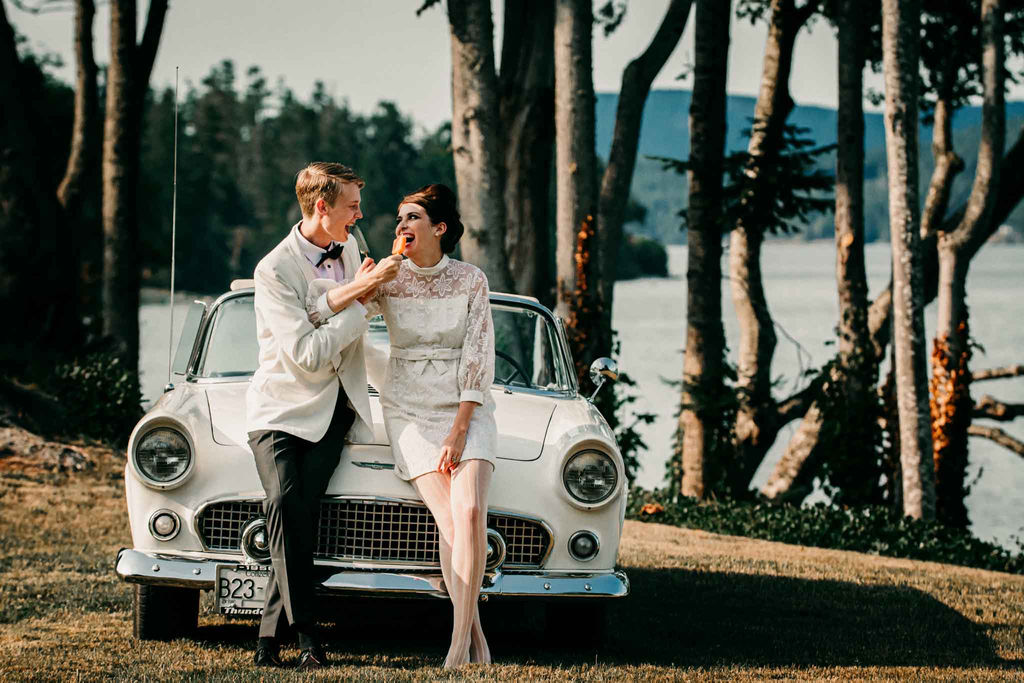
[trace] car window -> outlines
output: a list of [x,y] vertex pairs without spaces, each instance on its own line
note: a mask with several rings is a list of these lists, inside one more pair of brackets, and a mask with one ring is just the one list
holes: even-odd
[[570,388],[556,330],[547,317],[529,309],[494,304],[492,308],[496,339],[495,382],[502,385],[566,391]]
[[[572,391],[563,349],[557,330],[548,317],[532,309],[492,302],[496,346],[495,384],[511,387],[560,391]],[[196,374],[201,377],[232,377],[252,374],[258,364],[258,347],[256,336],[253,296],[240,296],[223,301],[214,311]],[[387,329],[382,317],[371,320],[367,341],[370,347],[366,352],[386,359],[389,345]]]
[[216,308],[209,327],[205,347],[198,366],[197,375],[204,377],[229,377],[251,375],[258,364],[258,347],[253,300],[251,296],[229,298]]

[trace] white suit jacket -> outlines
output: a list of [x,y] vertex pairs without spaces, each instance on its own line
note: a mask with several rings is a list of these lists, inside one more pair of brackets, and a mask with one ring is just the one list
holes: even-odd
[[[293,230],[288,236],[260,261],[255,270],[255,310],[260,362],[246,393],[247,431],[278,430],[315,442],[320,440],[328,429],[339,393],[339,379],[355,412],[355,418],[347,440],[354,442],[371,442],[373,437],[362,337],[368,328],[364,307],[353,304],[334,315],[318,328],[311,323],[306,305],[310,283],[319,276],[299,250]],[[351,276],[358,270],[360,262],[355,240],[348,240],[341,257],[346,274]]]

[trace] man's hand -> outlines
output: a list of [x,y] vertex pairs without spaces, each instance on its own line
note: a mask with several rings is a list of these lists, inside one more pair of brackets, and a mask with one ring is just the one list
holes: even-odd
[[372,258],[367,257],[363,260],[351,281],[340,284],[327,292],[327,305],[335,313],[345,308],[354,301],[358,301],[365,306],[374,295],[378,286],[383,283],[393,279],[397,275],[400,262],[390,257],[384,259],[379,263],[375,263]]
[[356,279],[366,276],[369,273],[374,269],[375,263],[371,257],[366,257],[360,265],[354,277]]
[[403,259],[401,255],[384,257],[372,271],[372,275],[378,279],[378,285],[394,279],[398,274],[401,263]]

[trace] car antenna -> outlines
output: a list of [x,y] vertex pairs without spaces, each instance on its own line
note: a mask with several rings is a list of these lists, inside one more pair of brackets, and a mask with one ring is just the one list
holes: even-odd
[[179,67],[175,66],[174,122],[174,142],[172,180],[172,232],[170,282],[170,320],[169,333],[167,385],[164,392],[173,388],[171,381],[172,360],[173,354],[175,270],[176,230],[177,164],[178,142],[178,95]]

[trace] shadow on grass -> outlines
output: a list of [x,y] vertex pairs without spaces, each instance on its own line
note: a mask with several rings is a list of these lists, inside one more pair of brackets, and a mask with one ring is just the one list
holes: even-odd
[[[923,592],[907,587],[861,585],[838,581],[679,570],[631,568],[632,595],[608,603],[607,636],[601,647],[568,642],[567,631],[543,631],[543,609],[526,608],[496,600],[482,606],[482,618],[496,662],[528,662],[563,667],[581,664],[687,666],[989,666],[1019,669],[1016,663],[1000,660],[982,629],[952,609]],[[337,620],[325,630],[326,645],[340,658],[382,656],[379,665],[400,667],[435,664],[446,652],[451,630],[451,608],[445,600],[405,601],[379,599],[342,601],[325,605],[324,618]],[[201,640],[252,648],[256,635],[255,621],[203,626],[198,636]],[[563,607],[571,615],[580,603],[568,602]]]
[[631,569],[632,595],[609,609],[609,641],[601,651],[603,661],[687,665],[725,664],[775,666],[962,666],[982,664],[997,666],[1006,663],[995,654],[993,646],[980,627],[926,593],[908,587],[864,585],[832,580],[811,580],[759,575],[656,569]]

